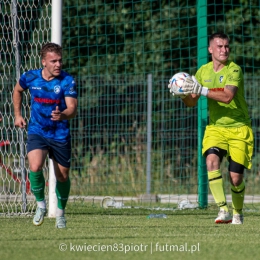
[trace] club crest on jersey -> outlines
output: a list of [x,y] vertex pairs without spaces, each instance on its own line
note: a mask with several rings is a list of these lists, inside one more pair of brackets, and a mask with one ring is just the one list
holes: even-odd
[[55,87],[54,85],[54,90],[55,94],[59,94],[61,89],[62,88],[58,85],[56,85]]
[[75,93],[74,87],[71,87],[69,91],[70,95],[71,94]]
[[222,83],[224,76],[220,76],[219,81],[221,83]]

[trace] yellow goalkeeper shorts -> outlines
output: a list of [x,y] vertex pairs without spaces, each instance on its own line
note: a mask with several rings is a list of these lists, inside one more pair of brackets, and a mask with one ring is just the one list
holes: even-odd
[[230,128],[222,127],[217,127],[209,124],[206,128],[203,140],[203,144],[202,153],[203,155],[210,147],[217,147],[223,149],[227,151],[227,157],[231,156],[232,160],[242,165],[247,169],[251,169],[252,163],[252,157],[253,153],[254,141],[253,132],[251,127],[245,125],[240,127],[234,127]]

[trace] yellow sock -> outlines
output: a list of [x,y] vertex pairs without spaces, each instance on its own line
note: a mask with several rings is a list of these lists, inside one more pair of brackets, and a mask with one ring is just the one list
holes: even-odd
[[226,210],[224,211],[228,212],[228,207],[226,201],[226,197],[225,195],[223,181],[222,176],[219,169],[218,170],[212,171],[208,171],[208,175],[209,185],[210,189],[216,203],[220,208]]
[[242,182],[239,186],[235,186],[231,185],[232,203],[233,210],[233,214],[242,214],[242,211],[244,202],[245,188],[245,184],[243,180]]

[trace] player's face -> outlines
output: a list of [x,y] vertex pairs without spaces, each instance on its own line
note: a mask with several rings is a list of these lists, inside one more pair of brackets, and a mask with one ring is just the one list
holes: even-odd
[[230,52],[228,39],[215,38],[210,42],[209,51],[211,53],[213,62],[216,61],[220,63],[225,63],[228,59]]
[[42,59],[42,63],[44,67],[44,74],[49,80],[60,75],[62,66],[62,59],[61,55],[58,54],[53,52],[48,52],[45,57],[46,58]]

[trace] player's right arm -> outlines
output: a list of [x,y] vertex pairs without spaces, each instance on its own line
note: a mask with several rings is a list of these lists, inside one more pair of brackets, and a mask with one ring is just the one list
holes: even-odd
[[[187,107],[193,107],[197,105],[197,102],[201,95],[195,94],[191,93],[193,94],[187,94],[185,98],[183,99],[182,100]],[[200,77],[201,69],[199,69],[196,73],[196,75],[195,73],[196,78],[200,79]]]
[[22,92],[25,90],[20,86],[19,82],[17,82],[14,88],[13,93],[13,102],[14,110],[15,122],[15,126],[17,126],[21,128],[24,128],[26,125],[26,123],[24,119],[21,114],[22,96]]
[[193,94],[189,94],[191,95],[188,95],[183,99],[182,100],[187,107],[192,107],[196,106],[197,102],[200,97],[200,95]]

